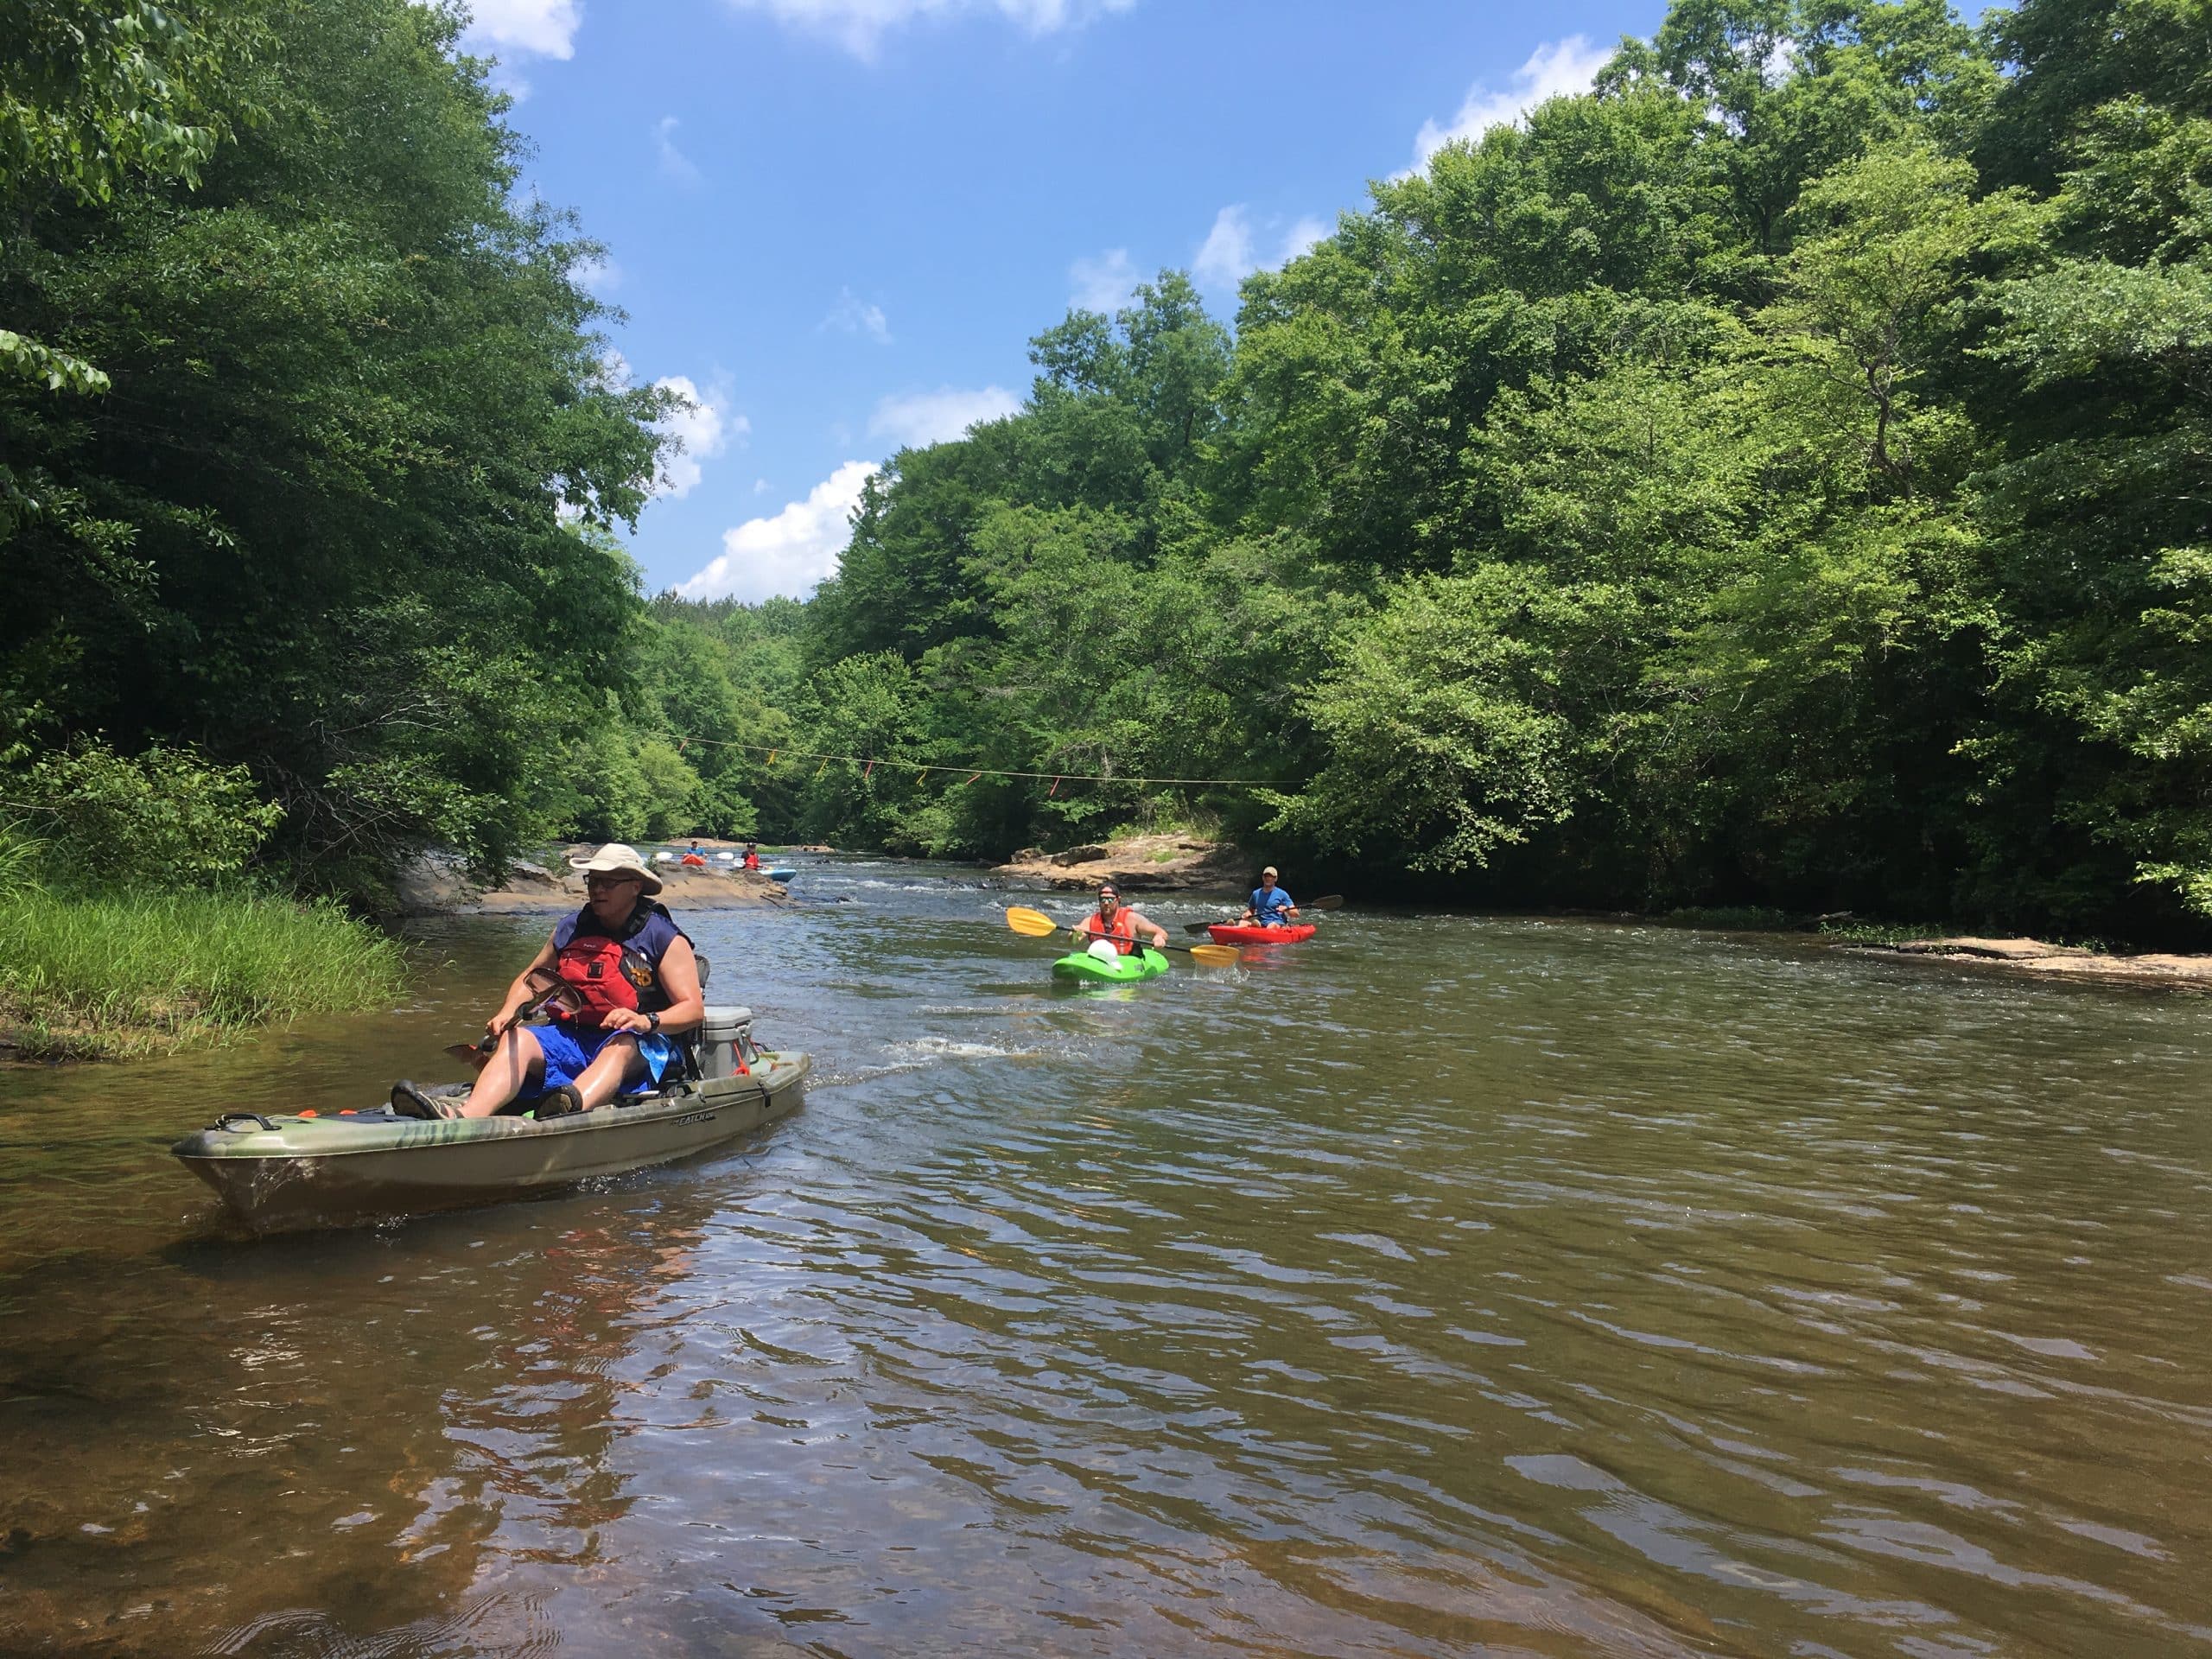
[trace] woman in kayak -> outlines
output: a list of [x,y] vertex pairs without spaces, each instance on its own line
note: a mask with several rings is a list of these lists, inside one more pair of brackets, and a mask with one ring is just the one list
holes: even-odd
[[1300,918],[1299,909],[1286,891],[1276,885],[1277,871],[1274,867],[1268,867],[1262,873],[1259,887],[1253,892],[1249,904],[1240,921],[1266,927],[1287,927]]
[[1134,953],[1141,930],[1151,930],[1151,943],[1155,949],[1165,947],[1168,938],[1164,930],[1135,911],[1121,906],[1116,887],[1109,881],[1099,887],[1097,912],[1085,918],[1077,930],[1094,941],[1103,939],[1113,941],[1119,954],[1126,956]]
[[742,862],[743,868],[750,872],[758,872],[761,867],[756,843],[748,842],[744,849]]
[[[588,861],[570,861],[584,874],[588,901],[579,912],[558,924],[485,1028],[498,1039],[465,1103],[434,1097],[404,1080],[392,1089],[392,1108],[404,1116],[486,1117],[526,1094],[537,1096],[539,1120],[598,1107],[622,1093],[638,1093],[658,1085],[680,1061],[671,1036],[696,1028],[703,1018],[703,999],[693,946],[664,906],[652,899],[663,887],[627,845],[610,842]],[[573,1008],[543,1024],[518,1024],[515,1017],[543,995],[548,976],[557,976]]]

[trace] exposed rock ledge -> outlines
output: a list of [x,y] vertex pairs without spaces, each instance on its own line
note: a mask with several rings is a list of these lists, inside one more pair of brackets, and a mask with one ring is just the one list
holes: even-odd
[[[554,869],[520,860],[511,864],[505,881],[488,889],[469,880],[457,856],[435,852],[422,855],[402,874],[397,886],[403,914],[470,914],[568,911],[580,907],[586,899],[582,878],[563,863]],[[665,885],[659,899],[675,912],[785,906],[794,902],[785,887],[760,874],[725,868],[703,869],[664,864],[655,868]],[[575,853],[587,856],[594,849],[579,847]]]
[[2179,982],[2212,983],[2212,957],[2153,953],[2132,956],[2114,956],[2022,938],[1993,938],[1967,936],[1910,940],[1891,945],[1858,947],[1956,962],[1980,962],[2036,972],[2150,982]]
[[1253,886],[1259,865],[1250,855],[1229,844],[1176,835],[1135,837],[1110,843],[1080,846],[1053,854],[1033,849],[1018,851],[1010,861],[995,868],[993,874],[1013,883],[1063,889],[1088,889],[1109,878],[1128,891],[1221,890],[1239,892]]

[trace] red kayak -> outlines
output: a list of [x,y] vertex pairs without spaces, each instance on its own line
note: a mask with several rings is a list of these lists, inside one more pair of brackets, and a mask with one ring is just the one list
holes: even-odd
[[1284,927],[1268,927],[1241,924],[1213,924],[1207,930],[1213,942],[1221,944],[1274,944],[1300,942],[1313,937],[1318,929],[1312,924],[1300,924]]

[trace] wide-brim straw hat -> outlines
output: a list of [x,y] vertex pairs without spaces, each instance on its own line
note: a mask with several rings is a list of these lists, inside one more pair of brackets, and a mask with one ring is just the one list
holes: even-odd
[[641,879],[645,895],[656,895],[663,890],[663,883],[645,865],[635,849],[625,843],[607,843],[588,860],[570,859],[569,865],[572,869],[585,874],[594,873],[632,874]]

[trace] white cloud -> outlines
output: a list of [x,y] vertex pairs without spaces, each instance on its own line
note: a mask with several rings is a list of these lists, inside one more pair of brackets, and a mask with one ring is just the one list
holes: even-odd
[[663,455],[653,493],[656,497],[682,499],[702,480],[702,461],[721,454],[733,437],[741,443],[750,432],[749,421],[742,415],[727,411],[728,393],[703,394],[688,376],[664,376],[655,383],[657,388],[676,393],[684,404],[658,423],[661,431],[677,439],[681,448]]
[[610,296],[620,287],[625,275],[622,269],[612,259],[602,257],[594,257],[580,260],[571,268],[570,276],[575,283],[594,296],[602,298]]
[[655,126],[655,135],[661,169],[664,174],[685,184],[696,183],[701,176],[699,168],[678,149],[673,141],[673,132],[681,124],[677,117],[665,116]]
[[1317,218],[1307,216],[1298,219],[1286,233],[1277,264],[1285,264],[1301,256],[1332,233],[1331,226]]
[[755,483],[753,488],[753,493],[757,495],[767,493],[772,486],[769,480],[764,477],[756,480]]
[[834,574],[850,537],[850,520],[867,482],[877,469],[863,461],[847,461],[802,501],[790,503],[772,516],[754,518],[723,532],[723,552],[677,589],[683,596],[698,601],[730,597],[753,602],[779,594],[804,599],[817,584]]
[[1192,261],[1192,276],[1200,287],[1211,290],[1234,289],[1244,276],[1262,267],[1274,269],[1299,256],[1330,233],[1327,226],[1310,216],[1299,218],[1283,234],[1273,260],[1262,258],[1258,251],[1259,236],[1244,206],[1238,204],[1223,207]]
[[573,56],[573,41],[582,17],[581,0],[470,0],[471,19],[461,39],[463,49],[480,54],[507,53],[537,55],[566,60]]
[[1433,121],[1425,123],[1415,138],[1413,172],[1421,170],[1440,147],[1458,138],[1478,138],[1491,126],[1515,122],[1535,106],[1554,96],[1586,92],[1598,72],[1612,57],[1612,48],[1594,46],[1584,36],[1578,35],[1540,46],[1515,73],[1510,89],[1495,92],[1479,82],[1471,88],[1458,113],[1448,125],[1440,127]]
[[1234,288],[1245,276],[1258,267],[1253,251],[1253,237],[1249,214],[1242,204],[1222,207],[1194,259],[1192,274],[1200,285],[1210,289]]
[[995,385],[975,390],[944,388],[937,391],[880,398],[871,417],[868,429],[872,435],[887,437],[900,448],[919,448],[962,437],[973,424],[1008,416],[1020,408],[1015,395]]
[[1115,248],[1100,256],[1078,258],[1071,264],[1069,274],[1072,287],[1071,303],[1079,308],[1110,314],[1121,307],[1129,296],[1138,280],[1126,248]]
[[1128,10],[1136,0],[726,0],[735,10],[764,12],[782,23],[826,36],[861,59],[872,57],[882,35],[890,29],[921,20],[942,20],[977,14],[998,16],[1037,36],[1084,24],[1098,16]]
[[893,342],[886,315],[879,305],[861,302],[849,287],[842,290],[839,301],[822,323],[822,328],[836,328],[850,334],[862,334],[880,344],[888,345]]
[[610,345],[605,346],[600,353],[595,385],[598,389],[611,392],[619,392],[630,387],[632,377],[632,366],[626,356],[617,348]]

